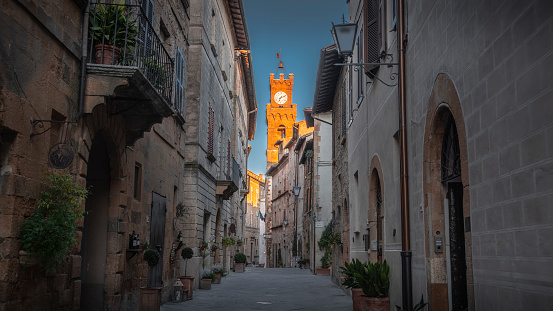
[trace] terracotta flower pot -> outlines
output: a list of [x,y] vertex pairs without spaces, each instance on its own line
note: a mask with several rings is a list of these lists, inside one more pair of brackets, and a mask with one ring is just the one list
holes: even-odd
[[204,279],[200,279],[200,287],[201,289],[210,290],[211,288],[212,283],[212,279],[210,278],[206,278],[208,279],[202,278]]
[[330,269],[328,268],[318,268],[316,269],[317,275],[328,276],[330,275]]
[[389,311],[390,307],[390,301],[389,297],[382,298],[366,297],[365,297],[367,304],[367,310],[370,311]]
[[162,287],[140,287],[140,311],[160,311],[161,291]]
[[95,51],[96,63],[98,64],[111,65],[115,65],[117,62],[120,56],[120,49],[114,46],[108,45],[97,44],[96,46],[95,44]]
[[234,272],[239,273],[240,273],[244,272],[245,268],[245,263],[235,263],[234,270]]
[[213,284],[221,284],[221,281],[222,273],[214,273],[215,275],[215,282],[214,280]]
[[363,296],[363,292],[361,288],[351,288],[352,299],[353,305],[353,311],[367,311],[368,309],[367,300],[366,302],[366,297]]
[[188,292],[187,296],[188,300],[191,300],[193,297],[194,283],[195,277],[191,276],[181,276],[179,277],[183,285],[183,292]]

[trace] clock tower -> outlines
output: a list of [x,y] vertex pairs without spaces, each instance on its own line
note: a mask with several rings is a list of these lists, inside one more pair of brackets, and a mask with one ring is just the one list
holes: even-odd
[[267,148],[266,152],[267,158],[267,168],[278,162],[278,146],[274,146],[279,141],[284,144],[292,138],[293,134],[293,127],[297,116],[296,105],[292,103],[293,80],[294,75],[290,73],[287,79],[284,78],[284,73],[280,73],[279,77],[275,79],[275,74],[270,73],[270,87],[271,101],[267,106],[266,113],[267,135]]

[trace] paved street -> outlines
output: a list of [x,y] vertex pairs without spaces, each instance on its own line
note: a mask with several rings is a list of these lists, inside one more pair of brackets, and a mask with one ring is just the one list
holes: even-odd
[[352,310],[352,304],[351,297],[347,296],[341,289],[330,281],[330,277],[313,275],[309,270],[289,268],[270,269],[247,267],[245,273],[232,273],[228,276],[223,278],[221,284],[213,284],[211,290],[194,290],[193,299],[182,303],[167,303],[162,306],[161,311],[192,310],[318,310]]

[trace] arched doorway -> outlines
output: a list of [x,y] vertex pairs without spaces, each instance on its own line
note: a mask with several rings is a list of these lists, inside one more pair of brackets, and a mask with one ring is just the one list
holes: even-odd
[[110,203],[110,164],[106,142],[102,134],[99,133],[95,135],[90,152],[87,171],[87,188],[91,190],[86,202],[81,252],[82,261],[81,268],[81,310],[100,310],[104,309],[104,293],[107,238],[108,211]]
[[374,155],[372,159],[370,169],[371,169],[369,189],[369,200],[368,221],[367,236],[366,243],[368,243],[369,260],[372,262],[383,262],[385,249],[384,246],[384,203],[383,186],[381,181],[382,177],[382,171],[380,162],[378,156]]
[[428,291],[430,299],[430,309],[439,310],[474,310],[474,291],[473,287],[470,221],[470,204],[468,179],[468,160],[465,131],[462,110],[455,87],[447,75],[441,73],[437,78],[430,99],[430,103],[427,114],[425,133],[423,181],[425,208],[425,243]]

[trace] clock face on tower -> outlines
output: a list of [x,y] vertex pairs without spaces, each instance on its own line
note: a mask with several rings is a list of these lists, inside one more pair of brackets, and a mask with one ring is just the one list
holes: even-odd
[[274,96],[274,99],[277,104],[282,105],[287,102],[287,95],[286,93],[282,91],[278,91]]

